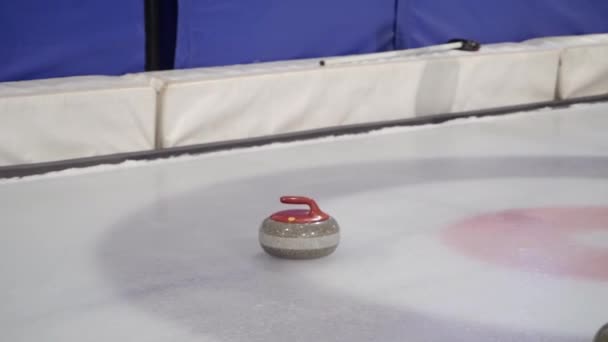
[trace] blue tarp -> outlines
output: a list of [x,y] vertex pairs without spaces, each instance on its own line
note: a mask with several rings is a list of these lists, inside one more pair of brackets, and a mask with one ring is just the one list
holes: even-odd
[[608,32],[608,0],[457,0],[399,0],[397,15],[398,32],[397,47],[401,49],[418,47],[443,43],[454,38],[463,38],[472,39],[485,43],[517,41],[546,36],[571,35]]
[[183,68],[246,63],[266,61],[374,52],[394,49],[395,0],[260,0],[254,1],[234,0],[212,1],[188,0],[179,0],[178,31],[176,57],[176,68]]
[[145,62],[145,32],[143,0],[2,0],[0,4],[0,81],[21,80],[78,75],[97,74],[113,75],[144,70]]
[[[174,54],[176,68],[185,68],[376,52],[440,44],[454,38],[467,38],[486,43],[517,41],[538,37],[608,32],[608,0],[455,0],[260,0],[256,1],[234,0],[212,1],[190,0],[161,0],[161,65],[170,69]],[[90,74],[115,75],[145,70],[145,52],[144,0],[14,0],[0,1],[0,81],[20,80]],[[178,20],[175,24],[175,1],[179,4]],[[177,24],[177,44],[173,39]]]

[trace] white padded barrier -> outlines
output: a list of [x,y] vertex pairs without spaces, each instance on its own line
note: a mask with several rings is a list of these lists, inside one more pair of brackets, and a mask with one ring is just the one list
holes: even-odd
[[589,35],[554,37],[531,40],[525,44],[540,46],[560,48],[560,65],[557,89],[557,94],[560,99],[571,99],[581,97],[608,94],[608,34],[593,34]]
[[550,100],[554,99],[559,55],[559,50],[509,44],[486,47],[477,53],[456,51],[432,54],[422,57],[398,58],[320,67],[319,60],[310,60],[164,72],[151,74],[164,84],[160,96],[161,143],[163,148],[283,133],[332,126],[412,117],[422,115],[472,110]]
[[600,34],[577,35],[563,36],[559,36],[547,37],[532,39],[523,42],[522,44],[527,46],[548,47],[553,47],[563,49],[579,46],[581,46],[605,43],[608,42],[608,34]]
[[155,147],[155,128],[156,92],[146,77],[133,75],[122,77],[76,77],[18,82],[0,83],[0,166],[53,161],[151,149]]
[[558,93],[561,99],[569,99],[581,97],[608,94],[608,41],[603,44],[575,47],[566,49],[562,54],[561,59],[561,65],[559,78]]

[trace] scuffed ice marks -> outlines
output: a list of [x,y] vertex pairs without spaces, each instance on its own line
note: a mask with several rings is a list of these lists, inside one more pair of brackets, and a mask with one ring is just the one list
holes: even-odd
[[[102,270],[114,287],[118,296],[140,309],[183,325],[185,329],[226,341],[402,341],[406,339],[414,341],[584,341],[579,337],[548,336],[474,324],[467,321],[450,321],[427,316],[414,312],[369,302],[325,289],[308,282],[301,276],[340,261],[339,251],[327,258],[307,261],[278,260],[264,254],[257,242],[258,226],[275,206],[276,198],[286,193],[309,194],[320,201],[371,189],[452,179],[494,178],[518,176],[535,177],[606,177],[600,171],[608,169],[608,160],[599,158],[489,158],[485,159],[444,159],[373,164],[343,165],[275,174],[270,177],[256,177],[194,190],[189,194],[174,198],[166,198],[125,218],[99,246],[99,258]],[[240,199],[236,215],[234,197]],[[343,227],[344,234],[348,234],[348,227]]]

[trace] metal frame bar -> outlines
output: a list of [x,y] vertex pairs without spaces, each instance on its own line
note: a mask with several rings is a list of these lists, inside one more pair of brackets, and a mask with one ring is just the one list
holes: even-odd
[[145,70],[150,71],[161,70],[161,43],[160,28],[161,24],[160,11],[160,2],[163,0],[145,0],[144,4],[145,14],[146,47],[146,61]]

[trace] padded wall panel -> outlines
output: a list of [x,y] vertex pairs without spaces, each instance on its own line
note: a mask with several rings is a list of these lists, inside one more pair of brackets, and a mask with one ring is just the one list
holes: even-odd
[[569,48],[562,52],[560,73],[558,89],[560,98],[567,99],[589,96],[608,94],[608,43],[602,44]]
[[0,83],[0,162],[0,166],[43,162],[153,149],[155,145],[155,128],[156,92],[144,76],[114,77],[97,76]]
[[397,20],[398,31],[397,48],[412,48],[443,43],[449,39],[458,38],[474,39],[484,43],[491,43],[511,41],[517,42],[538,37],[608,32],[608,0],[500,0],[494,1],[476,0],[447,1],[443,0],[399,0]]
[[143,71],[145,63],[145,33],[143,0],[52,0],[6,0],[0,2],[0,81],[15,81],[67,76],[99,74],[114,75],[132,72]]
[[591,34],[580,36],[571,36],[549,37],[530,40],[524,44],[530,46],[548,47],[561,50],[560,55],[561,60],[557,88],[557,94],[560,99],[569,99],[582,97],[608,94],[608,34]]
[[161,139],[162,147],[170,147],[291,132],[333,126],[412,117],[416,116],[478,109],[552,100],[554,98],[559,56],[559,50],[536,49],[529,46],[525,51],[519,46],[512,49],[503,47],[476,54],[452,52],[444,56],[333,66],[321,68],[314,62],[275,63],[219,68],[175,71],[155,74],[166,84],[160,95]]
[[307,0],[260,0],[256,1],[236,0],[213,1],[179,0],[178,34],[176,56],[176,68],[185,68],[258,62],[383,51],[393,49],[395,6],[395,0]]
[[573,47],[600,44],[608,44],[608,33],[603,34],[574,35],[568,36],[557,36],[537,38],[526,41],[524,45],[531,46],[555,48],[560,48],[564,49]]

